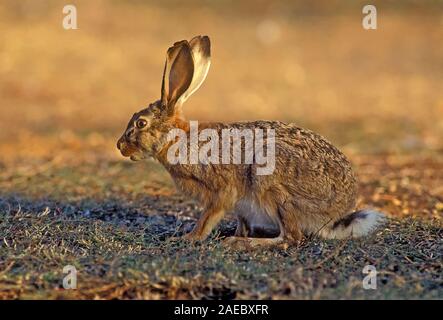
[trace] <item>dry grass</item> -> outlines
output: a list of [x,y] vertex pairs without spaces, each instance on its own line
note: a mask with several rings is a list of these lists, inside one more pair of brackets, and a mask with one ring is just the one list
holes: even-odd
[[[76,1],[80,30],[66,31],[61,28],[61,3],[54,1],[3,1],[0,5],[0,173],[0,298],[377,298],[443,298],[442,268],[443,236],[441,222],[443,214],[443,91],[442,3],[438,1],[379,2],[379,30],[369,32],[361,29],[361,1],[324,1],[310,8],[301,2],[233,1],[206,2],[188,1],[186,7],[176,1],[160,4],[137,1]],[[158,97],[165,49],[173,42],[197,34],[209,34],[213,41],[213,62],[207,81],[185,107],[189,119],[241,120],[265,118],[292,121],[320,132],[340,147],[351,159],[360,178],[359,206],[370,205],[390,214],[391,220],[379,233],[366,240],[337,242],[310,239],[299,247],[265,252],[232,252],[221,247],[219,238],[232,233],[235,223],[229,220],[224,222],[209,241],[195,247],[169,240],[169,236],[190,230],[200,210],[195,203],[175,193],[171,180],[163,169],[154,162],[132,163],[120,158],[114,144],[132,113]],[[380,272],[377,290],[362,290],[362,269],[365,264],[374,264]],[[63,265],[74,264],[79,270],[79,290],[62,290]]]

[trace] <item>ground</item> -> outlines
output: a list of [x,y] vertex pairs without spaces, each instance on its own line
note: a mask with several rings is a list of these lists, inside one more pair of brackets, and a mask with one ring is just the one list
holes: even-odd
[[[295,1],[269,2],[200,2],[192,0],[185,7],[174,1],[166,4],[144,3],[137,1],[77,1],[80,30],[66,31],[61,27],[62,7],[57,1],[2,1],[0,8],[0,277],[0,299],[166,299],[250,299],[346,299],[443,298],[443,114],[442,6],[437,2],[402,1],[402,5],[378,3],[380,18],[376,32],[361,29],[361,2],[338,1],[333,7],[328,0],[311,7]],[[186,105],[185,113],[190,120],[235,120],[276,119],[295,123],[321,133],[341,149],[351,161],[359,179],[358,208],[372,207],[387,214],[388,222],[366,239],[337,241],[307,238],[299,246],[251,251],[236,251],[223,247],[222,238],[235,232],[235,221],[228,216],[205,243],[192,244],[173,238],[191,230],[201,210],[198,204],[178,193],[166,171],[153,160],[134,163],[120,156],[115,145],[131,114],[159,96],[161,72],[166,48],[175,41],[202,33],[210,35],[213,42],[213,60],[207,81]],[[78,273],[77,290],[63,290],[64,266],[75,266]],[[373,265],[377,271],[377,289],[363,289],[364,266]]]
[[[433,194],[435,179],[443,181],[443,160],[415,159],[399,160],[395,157],[355,157],[360,178],[361,194],[359,203],[368,203],[389,214],[389,222],[368,238],[359,240],[327,241],[316,238],[307,238],[300,246],[264,251],[233,251],[222,246],[221,238],[234,233],[235,223],[232,219],[226,219],[208,241],[195,245],[171,239],[190,230],[200,209],[195,203],[176,193],[166,172],[156,163],[92,162],[80,166],[52,163],[45,163],[2,170],[1,178],[0,233],[3,239],[0,249],[0,298],[145,298],[149,299],[204,298],[261,298],[288,299],[363,298],[442,298],[443,230],[439,219],[443,204],[438,196]],[[78,290],[64,290],[62,286],[63,268],[67,265],[74,265],[78,271]],[[364,265],[374,265],[378,271],[377,290],[365,290],[362,286]]]

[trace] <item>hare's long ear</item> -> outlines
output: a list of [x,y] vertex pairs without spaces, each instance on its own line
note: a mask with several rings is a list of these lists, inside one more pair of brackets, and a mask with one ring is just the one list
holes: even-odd
[[194,72],[194,66],[190,44],[185,40],[173,44],[175,45],[168,49],[167,54],[163,77],[161,97],[162,104],[168,109],[168,112],[173,112],[177,103],[190,86],[191,84]]
[[196,36],[189,42],[191,49],[192,56],[194,63],[194,72],[191,84],[187,90],[180,99],[181,104],[187,100],[201,85],[204,81],[206,77],[209,70],[211,61],[210,60],[211,56],[210,49],[210,40],[208,36]]

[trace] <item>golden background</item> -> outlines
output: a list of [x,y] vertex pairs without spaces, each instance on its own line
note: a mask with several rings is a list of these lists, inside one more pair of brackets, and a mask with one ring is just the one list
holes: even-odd
[[441,1],[381,1],[373,3],[378,7],[378,30],[362,29],[363,1],[317,1],[313,3],[298,1],[167,1],[161,3],[138,1],[95,1],[72,1],[77,8],[79,30],[65,30],[62,26],[64,1],[1,1],[0,8],[0,150],[2,159],[22,157],[46,157],[72,149],[102,154],[107,157],[118,157],[115,142],[132,114],[158,98],[166,49],[174,42],[201,34],[209,35],[212,41],[212,65],[205,83],[184,106],[185,114],[189,119],[223,121],[274,119],[293,122],[317,131],[350,153],[396,152],[409,153],[442,151],[443,142],[443,6]]

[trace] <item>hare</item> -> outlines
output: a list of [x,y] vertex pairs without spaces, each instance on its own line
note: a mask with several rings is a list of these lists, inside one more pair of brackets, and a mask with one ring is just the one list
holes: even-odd
[[[185,40],[177,42],[168,49],[162,82],[161,98],[133,115],[117,145],[122,155],[135,161],[150,157],[159,161],[171,175],[176,185],[183,193],[198,200],[204,209],[193,230],[184,236],[187,240],[198,241],[204,240],[227,213],[234,213],[238,221],[235,236],[224,239],[227,244],[242,244],[253,247],[283,244],[300,241],[304,235],[318,235],[325,238],[339,239],[365,236],[377,227],[384,219],[384,215],[370,209],[353,211],[356,204],[357,183],[349,161],[339,150],[320,135],[292,124],[275,121],[261,121],[226,123],[200,123],[198,130],[211,129],[219,133],[225,129],[253,129],[274,130],[275,169],[272,174],[258,176],[257,171],[262,165],[255,162],[239,164],[229,163],[172,163],[168,159],[168,150],[176,141],[168,136],[172,130],[179,129],[189,135],[191,130],[190,123],[184,120],[181,106],[204,82],[210,66],[210,39],[206,36],[196,36],[189,42]],[[246,144],[240,144],[243,151]]]

